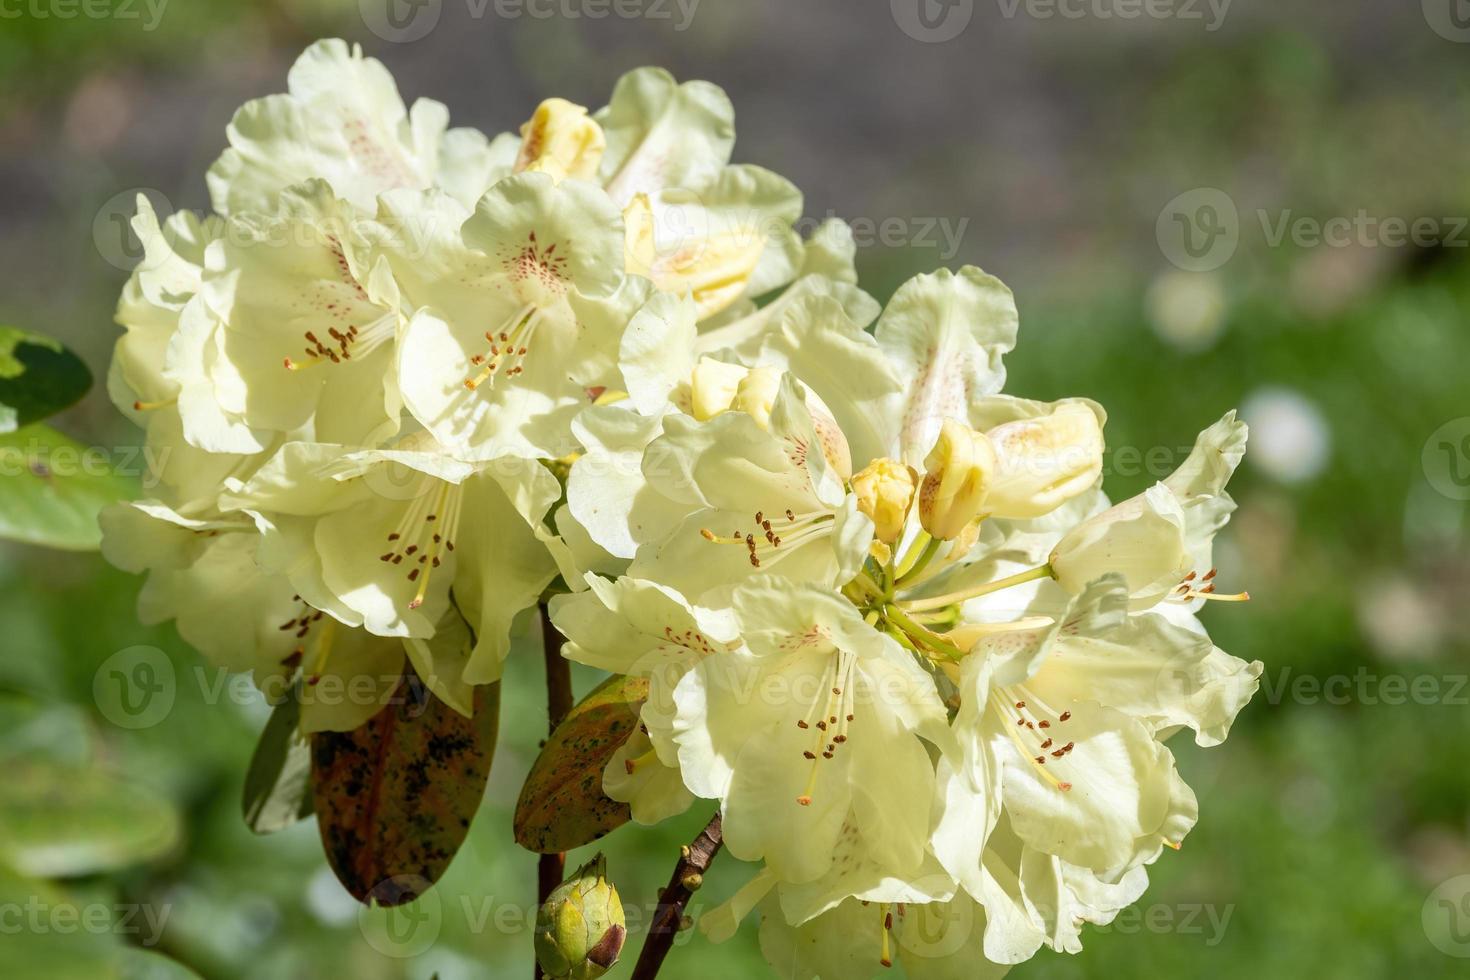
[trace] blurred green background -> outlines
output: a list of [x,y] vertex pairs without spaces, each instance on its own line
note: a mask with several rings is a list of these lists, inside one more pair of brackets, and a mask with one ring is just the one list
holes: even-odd
[[[1255,598],[1205,614],[1219,645],[1266,664],[1265,685],[1221,749],[1174,745],[1203,809],[1182,853],[1161,859],[1146,897],[1110,928],[1089,930],[1082,956],[1041,954],[1015,977],[1465,976],[1470,954],[1470,724],[1467,509],[1470,492],[1470,115],[1470,48],[1436,4],[1235,1],[1217,23],[1206,5],[1170,5],[1176,16],[1124,19],[1110,0],[1060,8],[986,0],[927,8],[963,28],[946,41],[912,36],[912,1],[800,0],[634,4],[645,16],[593,18],[574,0],[526,6],[446,0],[396,8],[439,18],[420,39],[393,41],[379,0],[100,2],[80,11],[63,0],[0,4],[0,322],[61,337],[102,377],[116,332],[110,315],[128,263],[111,221],[145,187],[178,208],[206,206],[203,172],[222,147],[228,117],[243,100],[282,89],[289,61],[318,35],[356,39],[393,69],[406,96],[443,100],[457,123],[495,132],[517,125],[548,94],[599,106],[622,70],[649,63],[725,85],[739,112],[737,159],[773,167],[805,189],[810,218],[834,214],[859,223],[863,284],[882,299],[909,275],[942,264],[978,263],[1016,288],[1024,326],[1007,390],[1032,397],[1093,396],[1109,408],[1109,491],[1125,496],[1170,471],[1203,426],[1238,405],[1253,426],[1252,452],[1232,489],[1241,506],[1223,547],[1221,582]],[[135,624],[136,579],[109,569],[99,558],[0,544],[0,764],[23,780],[58,772],[98,820],[132,826],[143,861],[107,856],[47,890],[3,872],[0,901],[167,912],[155,949],[207,978],[529,977],[534,858],[512,845],[509,812],[544,729],[538,639],[532,622],[508,675],[502,738],[486,803],[447,879],[414,913],[408,944],[385,940],[383,913],[360,914],[325,866],[311,821],[271,838],[253,838],[239,819],[239,787],[266,709],[251,698],[205,703],[219,678],[172,631]],[[174,665],[176,697],[159,723],[133,731],[110,722],[93,695],[104,660],[137,645],[162,649]],[[704,811],[653,831],[627,826],[604,843],[627,906],[647,908]],[[75,956],[113,937],[50,929],[54,959],[16,964],[13,919],[0,919],[0,973],[9,976],[172,976],[157,959],[102,950],[88,967]],[[671,978],[764,976],[751,925],[722,948],[688,936],[665,968]],[[56,424],[83,442],[123,455],[140,440],[97,389]],[[724,857],[698,900],[717,902],[751,873]],[[1418,243],[1397,243],[1383,220],[1428,221]],[[141,919],[112,929],[132,944],[153,935]],[[1336,217],[1354,225],[1319,242],[1311,228]],[[9,826],[9,850],[24,849],[26,826]]]

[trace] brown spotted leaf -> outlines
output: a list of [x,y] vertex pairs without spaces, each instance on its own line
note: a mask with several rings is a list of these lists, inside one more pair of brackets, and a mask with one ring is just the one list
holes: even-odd
[[648,693],[648,680],[617,675],[604,682],[573,708],[545,744],[522,788],[514,819],[515,838],[521,846],[536,853],[553,853],[571,850],[600,838],[630,820],[630,806],[607,798],[602,791],[603,772],[610,758],[637,729],[640,709]]
[[409,667],[388,706],[352,732],[320,732],[312,735],[311,766],[314,806],[326,855],[339,880],[357,900],[387,906],[407,903],[420,895],[442,876],[465,838],[485,792],[497,735],[500,693],[498,684],[476,689],[474,719],[466,718],[433,695]]

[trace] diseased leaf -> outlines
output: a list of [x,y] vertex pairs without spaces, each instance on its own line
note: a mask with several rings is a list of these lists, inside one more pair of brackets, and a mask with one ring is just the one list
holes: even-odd
[[246,824],[257,834],[271,834],[313,814],[313,800],[311,789],[311,744],[300,733],[299,686],[293,686],[291,692],[274,710],[263,731],[252,758],[245,780],[242,809]]
[[97,769],[64,767],[53,763],[12,760],[7,764],[5,780],[0,780],[0,862],[25,875],[51,878],[93,874],[121,869],[156,857],[170,850],[179,839],[179,821],[172,805],[138,786]]
[[545,744],[523,786],[514,817],[514,836],[521,846],[536,853],[553,853],[571,850],[601,838],[631,818],[629,805],[609,799],[603,792],[603,772],[610,758],[637,729],[641,707],[648,694],[648,679],[615,676],[602,683],[572,709]]
[[314,804],[324,848],[335,873],[346,889],[361,902],[393,907],[414,900],[442,876],[464,840],[485,792],[498,730],[500,685],[477,688],[474,718],[466,718],[433,695],[409,667],[387,707],[353,732],[318,732],[311,736],[311,772]]
[[8,433],[54,414],[78,401],[92,385],[92,374],[77,356],[53,339],[0,325],[0,433]]
[[111,503],[136,496],[136,483],[114,472],[106,453],[83,445],[44,425],[34,425],[0,436],[0,537],[59,549],[85,551],[97,549],[102,538],[97,521],[98,512]]

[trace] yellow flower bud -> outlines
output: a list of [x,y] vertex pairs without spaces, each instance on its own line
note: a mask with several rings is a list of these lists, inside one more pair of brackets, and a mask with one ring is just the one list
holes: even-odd
[[606,859],[601,853],[554,890],[538,912],[534,940],[537,962],[549,980],[593,980],[604,975],[617,961],[626,937],[626,924],[623,909],[615,887],[606,879]]
[[707,357],[701,357],[691,375],[690,388],[691,416],[700,421],[706,421],[732,408],[740,384],[750,370],[742,366],[720,361]]
[[999,466],[985,499],[985,513],[1003,518],[1026,519],[1045,515],[1095,485],[1102,467],[1103,437],[1097,414],[1084,402],[1062,402],[1048,415],[1006,423],[992,429],[987,434],[997,454]]
[[856,497],[859,510],[874,521],[877,540],[891,545],[900,538],[918,483],[918,476],[911,467],[892,459],[880,458],[872,462],[852,478],[851,486]]
[[585,108],[559,98],[552,98],[541,102],[530,120],[521,127],[522,143],[514,168],[515,172],[541,172],[549,174],[558,182],[566,178],[590,179],[596,176],[605,148],[605,138],[600,126],[588,116]]
[[758,367],[749,370],[739,382],[734,400],[731,408],[750,414],[763,429],[769,429],[771,411],[780,388],[783,371],[770,367]]
[[960,536],[968,525],[979,515],[990,483],[997,469],[997,459],[994,447],[986,436],[950,419],[945,419],[938,438],[926,461],[926,473],[920,489],[919,504],[921,524],[936,539],[952,540]]

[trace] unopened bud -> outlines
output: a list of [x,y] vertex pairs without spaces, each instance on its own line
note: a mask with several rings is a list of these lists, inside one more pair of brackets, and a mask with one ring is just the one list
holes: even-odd
[[750,414],[763,429],[769,429],[771,412],[780,388],[783,373],[780,369],[769,367],[758,367],[750,370],[739,382],[732,408]]
[[1003,518],[1026,519],[1043,516],[1094,486],[1101,471],[1103,446],[1102,431],[1096,413],[1083,402],[1063,402],[1048,415],[1006,423],[989,430],[987,435],[995,449],[999,465],[984,503],[986,513]]
[[739,386],[749,370],[743,366],[724,362],[703,356],[695,366],[690,381],[691,414],[696,420],[705,421],[731,409]]
[[530,120],[521,126],[522,142],[514,168],[515,172],[540,172],[549,174],[558,182],[566,178],[590,179],[596,176],[605,148],[605,137],[600,126],[588,116],[585,108],[559,98],[550,98],[540,104]]
[[605,857],[600,853],[553,891],[538,912],[534,942],[538,965],[549,980],[593,980],[604,975],[617,961],[626,937],[626,925],[623,908],[615,887],[607,880]]
[[911,467],[892,459],[880,458],[872,462],[852,478],[851,485],[857,500],[858,509],[874,522],[876,539],[891,546],[901,536],[918,484],[918,476]]
[[920,489],[919,504],[921,524],[928,533],[940,540],[957,539],[980,513],[988,488],[997,468],[996,452],[987,436],[947,418],[941,428],[938,439],[925,461],[926,473]]

